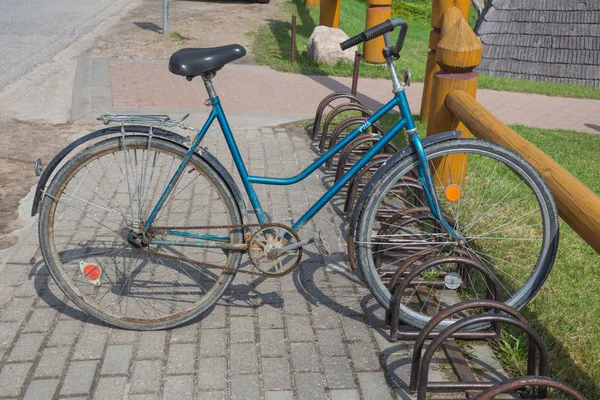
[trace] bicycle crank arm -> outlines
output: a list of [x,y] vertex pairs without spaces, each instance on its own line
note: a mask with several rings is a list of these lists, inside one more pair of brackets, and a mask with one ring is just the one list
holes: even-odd
[[275,258],[280,256],[289,251],[294,250],[315,242],[315,238],[310,238],[299,242],[284,246],[278,249],[274,249],[269,252],[270,256]]

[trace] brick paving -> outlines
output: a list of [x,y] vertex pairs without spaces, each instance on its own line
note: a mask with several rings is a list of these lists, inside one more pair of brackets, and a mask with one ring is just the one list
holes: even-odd
[[[344,216],[339,213],[344,199],[337,197],[304,228],[304,237],[319,229],[332,254],[324,259],[311,247],[307,248],[302,262],[292,274],[278,279],[255,278],[238,273],[229,292],[207,317],[195,323],[169,331],[135,332],[108,327],[88,317],[69,303],[51,279],[40,255],[35,219],[23,231],[18,245],[0,254],[0,399],[230,399],[378,399],[411,398],[406,389],[411,345],[389,342],[383,320],[383,310],[372,297],[358,275],[347,269]],[[266,70],[262,67],[228,66],[215,81],[227,111],[268,113],[285,112],[312,114],[319,100],[331,90],[342,90],[349,80],[322,77],[314,78],[269,72],[280,80],[258,77]],[[191,83],[167,73],[164,63],[110,61],[110,79],[103,82],[112,92],[99,91],[116,106],[138,110],[200,108],[204,97],[198,79]],[[254,129],[235,129],[234,133],[251,174],[290,177],[310,163],[315,156],[306,137],[278,128],[263,127]],[[319,171],[297,185],[276,187],[257,186],[258,195],[275,221],[287,222],[303,213],[331,184],[332,176]],[[216,155],[231,172],[234,168],[224,140],[212,128],[206,139],[209,151]],[[359,89],[375,104],[390,92],[386,81],[362,80]],[[160,92],[155,85],[142,85],[145,79],[167,83]],[[409,92],[413,104],[418,104],[417,86]],[[274,99],[276,84],[288,89]],[[435,370],[431,379],[444,378],[443,372]],[[87,84],[93,96],[94,79]],[[243,93],[253,93],[252,97],[244,100]],[[151,97],[155,104],[144,103]],[[169,98],[168,91],[178,94]],[[227,95],[238,92],[238,98]]]
[[[339,91],[350,92],[351,79],[322,76],[308,76],[278,72],[266,67],[243,65],[227,65],[217,76],[214,82],[226,112],[250,112],[260,114],[291,114],[308,117],[313,116],[319,102],[328,94]],[[112,107],[116,109],[193,110],[204,109],[205,92],[201,78],[191,82],[170,73],[164,62],[140,62],[116,60],[108,60],[112,97]],[[477,92],[478,100],[503,122],[543,128],[565,129],[600,134],[600,100],[562,98],[531,94],[504,92],[482,89]],[[391,99],[391,84],[389,80],[360,78],[358,87],[359,97],[369,109],[376,109]],[[422,84],[416,83],[407,89],[407,95],[413,112],[418,114],[421,101]],[[160,85],[148,85],[148,82],[160,82]]]

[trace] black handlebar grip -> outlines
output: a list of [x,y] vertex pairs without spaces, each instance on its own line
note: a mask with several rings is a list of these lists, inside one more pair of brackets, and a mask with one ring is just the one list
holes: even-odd
[[386,20],[386,21],[366,30],[362,33],[364,36],[364,41],[367,41],[377,37],[384,34],[384,33],[393,31],[394,26],[390,20]]
[[362,37],[363,33],[360,34],[356,35],[346,40],[340,44],[341,49],[344,50],[359,44],[364,41]]
[[397,54],[399,54],[402,49],[406,36],[408,27],[406,21],[402,19],[398,19],[399,21],[395,20],[396,23],[397,21],[397,26],[400,26],[400,30],[395,47],[396,53]]

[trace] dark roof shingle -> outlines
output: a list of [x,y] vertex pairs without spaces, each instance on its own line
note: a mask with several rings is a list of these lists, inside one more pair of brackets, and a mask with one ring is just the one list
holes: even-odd
[[478,71],[484,74],[545,81],[552,81],[600,87],[600,0],[495,0],[482,16],[477,28],[477,33],[484,46],[483,59]]

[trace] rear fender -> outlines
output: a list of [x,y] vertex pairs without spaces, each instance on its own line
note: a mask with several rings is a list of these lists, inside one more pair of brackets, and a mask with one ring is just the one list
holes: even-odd
[[[39,211],[40,206],[43,194],[54,172],[63,160],[81,146],[96,139],[106,136],[116,136],[121,134],[121,126],[114,126],[92,132],[74,141],[61,150],[50,162],[43,172],[37,185],[33,201],[32,216],[35,216]],[[198,148],[195,153],[209,164],[224,180],[230,189],[239,206],[242,219],[245,222],[247,218],[247,210],[243,196],[230,173],[225,168],[215,157],[206,150]],[[189,148],[190,140],[179,134],[156,127],[152,127],[152,135],[156,136],[179,145],[187,151]],[[148,135],[150,127],[138,125],[127,125],[125,134]]]

